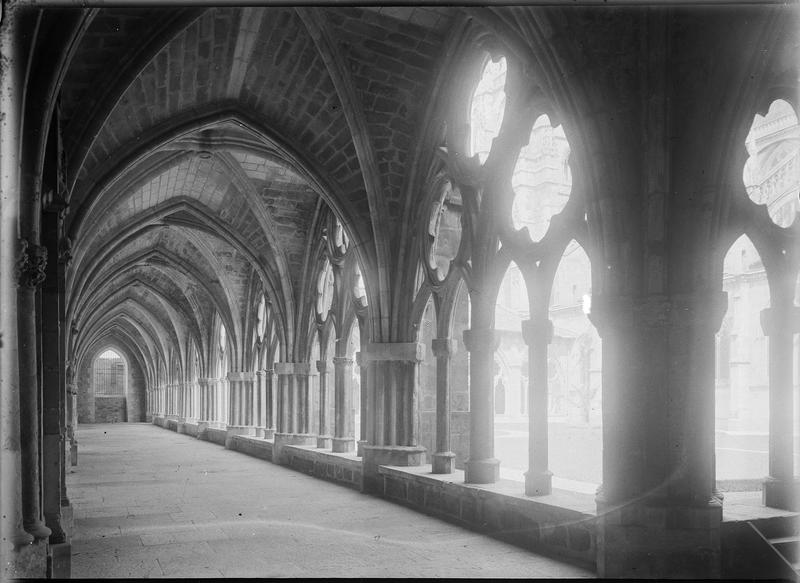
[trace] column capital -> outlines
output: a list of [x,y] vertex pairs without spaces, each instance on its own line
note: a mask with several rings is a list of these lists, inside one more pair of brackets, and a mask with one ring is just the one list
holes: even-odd
[[255,373],[251,371],[236,371],[234,372],[229,372],[227,375],[227,380],[232,381],[251,381],[255,380]]
[[761,310],[760,315],[761,326],[765,336],[769,336],[779,330],[784,330],[788,332],[795,333],[800,332],[800,307],[791,305],[789,306],[769,307]]
[[718,330],[727,309],[727,292],[701,290],[692,292],[665,295],[659,294],[644,296],[621,295],[617,296],[599,295],[592,296],[592,307],[588,317],[601,335],[606,331],[615,329],[646,328],[682,328],[697,326]]
[[354,361],[353,360],[352,358],[348,357],[343,357],[337,356],[332,359],[334,366],[348,365],[352,365]]
[[463,332],[463,338],[465,346],[470,353],[483,348],[493,351],[497,350],[500,342],[500,337],[494,329],[488,328],[483,329],[465,329]]
[[310,375],[310,363],[294,362],[278,362],[274,364],[274,370],[277,375]]
[[432,340],[432,352],[437,358],[441,357],[443,358],[453,356],[457,351],[457,343],[455,339],[449,338],[436,338]]
[[554,335],[554,328],[553,323],[548,317],[540,317],[521,321],[523,339],[526,345],[530,346],[535,343],[537,339],[543,339],[546,344],[551,343]]
[[424,360],[425,352],[425,345],[417,342],[409,342],[405,343],[371,343],[367,345],[366,351],[361,351],[361,359],[362,363],[381,361],[405,361],[418,362]]
[[316,360],[315,363],[316,368],[317,372],[323,374],[327,372],[327,369],[328,361],[324,360]]
[[26,287],[30,289],[34,289],[40,286],[46,278],[45,271],[47,263],[47,247],[32,244],[26,239],[19,239],[19,246],[18,255],[15,268],[15,279],[18,287]]

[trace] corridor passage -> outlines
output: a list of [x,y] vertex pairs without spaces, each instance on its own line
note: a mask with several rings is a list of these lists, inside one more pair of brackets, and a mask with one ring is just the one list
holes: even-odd
[[72,568],[72,578],[165,577],[594,577],[587,570],[546,558],[424,515],[412,510],[184,435],[143,423],[82,425],[78,428],[79,464],[68,477],[68,493],[75,510]]

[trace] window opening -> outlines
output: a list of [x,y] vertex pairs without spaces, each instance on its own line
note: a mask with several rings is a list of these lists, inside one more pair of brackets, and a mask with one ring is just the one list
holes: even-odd
[[427,463],[432,463],[432,454],[436,452],[436,403],[437,387],[436,374],[437,360],[433,353],[432,341],[436,336],[436,313],[434,299],[430,294],[421,318],[417,341],[425,345],[425,358],[420,364],[420,379],[418,410],[418,419],[420,430],[420,444],[426,448]]
[[573,240],[567,246],[556,271],[551,292],[548,316],[553,325],[553,338],[548,348],[548,435],[550,468],[554,475],[552,486],[594,494],[602,479],[602,349],[600,336],[588,317],[591,309],[591,265],[588,255],[578,243]]
[[317,304],[317,313],[323,320],[326,319],[332,305],[334,286],[334,276],[331,264],[326,259],[323,269],[320,274],[318,281],[317,291],[318,295]]
[[360,331],[358,321],[354,320],[348,340],[347,351],[347,357],[354,360],[351,368],[351,387],[352,393],[351,400],[352,408],[349,413],[353,419],[353,429],[356,442],[361,441],[361,372],[360,368],[355,361],[355,354],[361,350]]
[[[759,489],[761,479],[768,475],[769,425],[769,371],[768,340],[765,336],[760,321],[760,312],[769,306],[770,293],[765,271],[759,260],[753,261],[760,256],[749,238],[743,234],[731,247],[725,257],[723,267],[723,291],[727,292],[729,300],[727,313],[716,336],[715,432],[716,476],[719,489],[723,491],[734,489]],[[742,484],[742,479],[752,480]],[[745,262],[738,258],[749,258]]]
[[788,227],[793,221],[796,213],[800,208],[798,196],[800,192],[800,130],[796,113],[789,103],[780,99],[773,102],[765,116],[756,114],[745,144],[749,157],[743,169],[743,181],[748,195],[756,204],[766,204],[769,215],[776,224],[782,227]]
[[470,378],[469,373],[470,357],[463,341],[464,330],[470,329],[470,300],[466,284],[460,279],[455,296],[451,327],[451,338],[456,341],[457,349],[450,359],[450,430],[451,450],[456,454],[455,465],[457,469],[464,469],[464,461],[468,458],[470,429],[469,388]]
[[363,305],[367,305],[367,299],[365,286],[362,274],[360,267],[356,264],[355,277],[354,294],[356,299],[363,301]]
[[101,354],[95,361],[93,375],[94,385],[94,394],[98,396],[124,396],[126,392],[126,384],[127,378],[125,361],[116,351],[109,349]]
[[503,478],[524,481],[524,473],[528,470],[528,419],[516,404],[520,402],[529,380],[523,374],[528,369],[528,348],[522,337],[522,322],[529,318],[529,299],[523,276],[517,264],[511,261],[500,286],[495,307],[495,330],[501,339],[495,355],[493,385],[495,432],[495,457],[501,460],[500,471]]
[[512,221],[516,230],[526,227],[532,240],[537,242],[544,236],[549,226],[551,218],[562,211],[571,193],[572,178],[569,170],[569,161],[570,147],[561,125],[553,128],[547,115],[540,115],[534,123],[528,144],[522,148],[512,176],[512,185],[515,195],[512,207]]
[[504,90],[507,70],[505,57],[501,58],[495,62],[489,59],[485,65],[479,82],[473,95],[470,110],[470,126],[471,130],[470,151],[470,156],[478,155],[481,165],[485,162],[492,145],[493,140],[498,134],[503,119],[506,97]]
[[462,205],[461,195],[458,189],[453,187],[449,181],[445,181],[441,187],[441,191],[432,209],[429,224],[429,234],[432,239],[432,243],[430,248],[429,263],[432,268],[436,269],[440,280],[445,278],[449,271],[451,262],[457,255],[461,240],[461,227]]

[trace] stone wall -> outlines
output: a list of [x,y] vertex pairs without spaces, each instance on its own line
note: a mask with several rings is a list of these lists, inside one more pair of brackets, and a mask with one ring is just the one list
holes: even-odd
[[362,460],[346,454],[339,454],[307,447],[286,445],[282,453],[286,465],[292,468],[315,477],[338,483],[361,491],[362,481]]
[[78,423],[95,423],[95,399],[92,384],[92,370],[91,363],[84,360],[78,371],[76,378],[76,382],[78,394],[77,397]]
[[414,509],[484,533],[509,543],[541,553],[566,559],[594,570],[596,566],[596,554],[597,542],[593,496],[566,492],[535,498],[526,497],[520,493],[520,483],[502,480],[492,486],[479,486],[463,484],[463,472],[446,475],[430,474],[427,467],[405,468],[381,466],[378,473],[384,478],[382,497],[401,503]]
[[129,359],[127,390],[127,421],[132,422],[141,422],[146,420],[146,382],[144,374],[136,361]]
[[127,363],[127,386],[125,396],[96,396],[94,390],[93,379],[93,361],[87,358],[82,364],[77,374],[76,381],[78,392],[78,423],[139,422],[146,421],[146,382],[144,374],[137,362],[133,359],[125,351],[115,348],[119,353],[124,355]]
[[127,414],[126,398],[123,396],[95,396],[94,399],[95,408],[94,413],[94,423],[116,423],[128,421]]

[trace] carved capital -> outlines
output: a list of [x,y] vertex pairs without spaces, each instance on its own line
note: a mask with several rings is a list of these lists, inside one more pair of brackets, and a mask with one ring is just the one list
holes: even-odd
[[610,330],[625,330],[633,328],[680,328],[699,326],[718,331],[727,308],[727,294],[723,292],[699,292],[674,294],[670,296],[660,295],[642,297],[628,296],[593,296],[592,307],[589,317],[601,335]]
[[277,375],[310,375],[310,363],[278,362],[274,364],[274,370]]
[[466,329],[463,333],[463,338],[465,346],[469,352],[473,352],[483,350],[488,350],[494,352],[498,347],[501,339],[494,329],[487,328],[485,329]]
[[324,374],[327,372],[327,366],[328,362],[325,360],[317,360],[316,363],[316,369],[319,373]]
[[19,239],[19,250],[15,272],[15,277],[18,287],[24,286],[28,288],[34,289],[42,284],[46,277],[45,270],[47,263],[47,248],[36,245],[32,245],[25,239]]
[[59,246],[59,251],[58,262],[66,267],[70,266],[73,258],[72,249],[72,243],[70,237],[65,237]]
[[362,351],[361,358],[362,366],[369,362],[382,361],[400,361],[419,362],[425,359],[425,345],[417,342],[411,342],[409,343],[370,343],[367,347],[366,351]]
[[453,356],[457,351],[457,344],[455,340],[450,338],[436,338],[432,340],[432,353],[438,358],[443,358]]
[[348,357],[337,357],[332,358],[333,363],[335,367],[342,366],[352,366],[353,362],[353,359]]
[[789,305],[790,306],[772,307],[763,309],[760,313],[760,322],[765,336],[773,336],[777,331],[784,330],[790,333],[796,333],[800,332],[800,307]]
[[552,321],[546,318],[534,318],[522,321],[522,333],[523,339],[526,345],[530,346],[540,340],[547,345],[552,341],[554,334],[554,327]]

